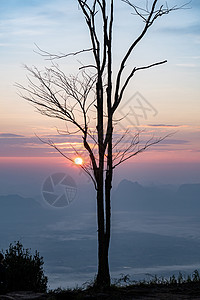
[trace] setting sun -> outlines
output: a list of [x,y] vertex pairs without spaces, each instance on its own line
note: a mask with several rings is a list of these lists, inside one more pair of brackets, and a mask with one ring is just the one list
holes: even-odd
[[83,164],[83,159],[81,157],[76,157],[78,158],[75,158],[74,162],[76,163],[74,164],[81,165]]

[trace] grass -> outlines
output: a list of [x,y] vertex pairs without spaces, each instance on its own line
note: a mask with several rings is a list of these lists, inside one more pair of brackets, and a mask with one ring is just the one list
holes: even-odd
[[199,282],[200,284],[200,274],[198,270],[194,270],[194,271],[192,274],[188,275],[184,275],[183,273],[179,272],[179,274],[177,277],[174,275],[170,276],[168,279],[164,277],[159,277],[156,275],[154,275],[152,279],[148,280],[137,281],[133,281],[131,280],[129,275],[128,274],[126,275],[121,274],[121,275],[120,279],[114,281],[114,286],[119,286],[117,287],[123,286],[127,286],[133,285],[138,286],[145,285],[143,286],[162,285],[178,285],[186,283],[192,283]]
[[[196,299],[195,297],[200,294],[200,275],[198,270],[196,270],[190,275],[185,275],[181,273],[177,276],[173,275],[169,278],[159,277],[155,275],[151,280],[133,281],[131,280],[129,275],[122,275],[120,279],[114,280],[109,289],[103,291],[99,291],[94,288],[94,282],[89,282],[85,283],[82,287],[78,287],[74,289],[58,289],[48,292],[48,300],[72,300],[95,299],[121,300],[136,299],[147,299],[146,297],[153,299]],[[169,298],[172,294],[174,298]]]

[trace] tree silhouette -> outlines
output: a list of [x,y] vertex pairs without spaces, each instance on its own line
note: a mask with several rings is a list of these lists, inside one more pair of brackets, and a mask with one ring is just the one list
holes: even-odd
[[33,290],[34,291],[45,292],[47,289],[47,285],[48,279],[44,274],[43,263],[44,265],[43,259],[37,250],[34,254],[31,254],[30,249],[25,249],[21,243],[18,241],[13,243],[11,243],[5,253],[6,277],[7,282],[6,287],[8,291],[24,290],[27,291]]
[[[121,0],[133,10],[133,14],[142,19],[143,28],[138,36],[129,46],[119,65],[117,73],[113,73],[113,32],[114,10],[114,0],[77,0],[86,22],[91,42],[91,47],[76,52],[60,55],[50,53],[40,49],[40,54],[52,61],[52,66],[43,72],[35,68],[26,67],[30,75],[28,79],[29,83],[27,87],[18,84],[18,88],[22,89],[21,96],[34,105],[41,114],[60,119],[67,123],[71,123],[75,127],[75,131],[66,130],[64,134],[81,134],[82,144],[89,157],[89,161],[80,166],[91,178],[96,190],[98,235],[98,271],[95,285],[100,288],[110,286],[109,261],[108,257],[109,251],[111,228],[111,194],[113,175],[113,170],[124,161],[144,151],[151,146],[166,138],[150,139],[144,144],[140,144],[140,131],[136,133],[126,146],[122,147],[127,131],[115,138],[115,121],[114,116],[120,104],[123,100],[125,92],[135,74],[139,71],[145,70],[166,63],[165,60],[138,67],[134,66],[129,73],[125,73],[129,58],[137,46],[157,19],[170,12],[184,7],[186,5],[169,7],[166,3],[160,5],[158,0],[146,1],[145,7],[140,7],[127,0]],[[66,75],[55,62],[55,59],[66,58],[70,56],[75,56],[88,52],[93,57],[90,64],[81,66],[77,75]],[[47,143],[58,151],[65,157],[72,161],[70,154],[64,152],[53,142],[49,140]],[[74,152],[78,153],[77,149],[73,147]]]

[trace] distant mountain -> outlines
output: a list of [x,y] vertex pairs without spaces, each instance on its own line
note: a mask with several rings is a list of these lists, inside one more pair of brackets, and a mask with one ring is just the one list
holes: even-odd
[[0,196],[0,217],[1,221],[10,219],[22,221],[24,219],[30,220],[37,215],[41,213],[42,209],[41,205],[34,200],[30,198],[24,198],[18,195],[7,195],[3,196]]
[[[112,196],[112,205],[113,211],[143,211],[182,214],[192,213],[193,214],[200,213],[200,184],[183,184],[176,190],[169,187],[158,187],[154,186],[150,187],[143,186],[136,182],[123,179],[119,184],[116,190],[113,191]],[[0,196],[0,219],[1,223],[15,224],[34,224],[38,225],[47,224],[71,217],[75,218],[87,213],[96,214],[96,204],[95,193],[91,186],[87,185],[79,188],[79,197],[66,207],[60,208],[55,208],[50,206],[41,200],[37,201],[31,198],[24,198],[18,195],[10,195]]]
[[136,182],[132,182],[128,180],[122,180],[119,184],[117,188],[113,193],[113,209],[115,210],[130,211],[128,210],[141,211],[152,211],[157,212],[157,211],[177,213],[183,213],[192,212],[196,213],[200,212],[200,184],[185,184],[180,186],[177,191],[172,189],[169,187],[145,187]]
[[60,217],[67,215],[66,208],[60,209],[56,209],[43,205],[35,200],[31,198],[25,198],[18,195],[6,195],[4,196],[0,196],[0,217],[1,223],[5,222],[9,224],[18,223],[22,224],[24,223],[29,224],[34,223],[38,225],[40,224],[47,223],[51,222],[53,219],[58,221]]
[[85,186],[81,187],[80,186],[77,192],[77,196],[69,205],[62,207],[57,208],[50,205],[43,199],[38,197],[37,201],[32,198],[25,198],[19,195],[0,195],[0,221],[6,223],[11,224],[15,223],[20,224],[29,224],[34,223],[41,226],[43,224],[48,224],[53,222],[57,222],[70,216],[79,216],[82,212],[91,213],[96,213],[96,207],[95,194],[91,191],[91,187],[88,185]]
[[40,206],[40,204],[33,199],[31,198],[26,198],[16,194],[13,194],[9,195],[0,195],[0,205],[8,209],[10,208],[17,207],[32,208],[39,208]]
[[196,212],[200,212],[200,184],[184,184],[180,186],[176,194],[176,196],[177,202],[189,212],[194,212],[192,211],[196,210]]
[[198,184],[184,184],[180,186],[177,193],[178,193],[178,195],[184,198],[189,198],[194,199],[194,196],[199,196],[195,199],[197,200],[197,198],[200,202],[200,184],[196,183]]

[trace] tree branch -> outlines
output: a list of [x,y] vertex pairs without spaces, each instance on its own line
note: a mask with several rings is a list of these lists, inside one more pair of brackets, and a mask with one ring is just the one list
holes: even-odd
[[93,48],[90,48],[81,50],[74,52],[73,52],[66,54],[62,53],[58,54],[53,54],[44,50],[42,50],[36,43],[35,45],[39,51],[40,52],[35,51],[33,51],[43,57],[47,57],[46,60],[53,60],[57,59],[66,58],[70,56],[75,56],[86,52],[90,52],[93,51]]
[[[132,142],[129,146],[128,148],[127,148],[118,155],[116,158],[120,160],[115,164],[113,165],[113,169],[122,163],[126,161],[136,155],[143,152],[148,149],[148,148],[161,142],[173,134],[173,133],[166,135],[155,140],[153,140],[153,137],[147,141],[143,147],[139,147],[139,142],[140,144],[139,137],[139,132],[134,138]],[[138,144],[138,149],[135,151],[134,152],[132,151]]]
[[[117,76],[116,83],[114,101],[114,103],[112,107],[112,113],[114,113],[118,106],[121,100],[122,99],[119,99],[121,80],[122,74],[124,70],[125,66],[125,65],[133,50],[141,40],[146,34],[148,30],[152,25],[157,18],[169,13],[169,12],[180,9],[184,8],[188,3],[185,4],[180,7],[174,6],[170,8],[161,6],[160,7],[159,9],[156,9],[156,5],[158,1],[159,0],[154,0],[151,6],[151,10],[143,9],[133,4],[128,0],[122,0],[122,1],[131,6],[134,10],[136,14],[142,18],[145,24],[143,29],[141,33],[136,39],[130,46],[123,59],[122,60]],[[141,12],[138,11],[141,10]]]
[[135,67],[129,75],[126,80],[124,84],[121,89],[118,99],[119,104],[123,96],[124,92],[128,85],[131,79],[134,75],[136,72],[136,71],[148,69],[152,67],[157,66],[162,64],[167,63],[167,60],[165,60],[163,61],[151,64],[146,66],[140,67]]

